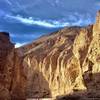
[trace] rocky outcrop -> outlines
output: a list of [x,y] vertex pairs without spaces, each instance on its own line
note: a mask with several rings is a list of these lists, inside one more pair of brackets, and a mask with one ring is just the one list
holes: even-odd
[[[36,45],[34,48],[27,50],[24,52],[23,56],[25,56],[23,61],[25,66],[23,67],[29,68],[28,70],[34,71],[31,73],[29,71],[29,73],[31,77],[28,78],[28,83],[30,79],[33,80],[32,79],[34,75],[32,75],[33,72],[37,71],[41,72],[46,80],[49,84],[49,86],[51,93],[50,93],[53,97],[58,95],[62,95],[66,94],[71,93],[75,90],[82,90],[86,89],[83,78],[82,67],[84,61],[87,55],[89,46],[92,40],[92,30],[93,26],[92,25],[85,28],[81,28],[77,27],[66,28],[53,34],[49,35],[50,36],[40,38],[40,39],[32,44],[32,45],[35,44]],[[33,94],[33,98],[35,95],[36,94],[34,94],[37,90],[37,94],[36,95],[42,93],[42,98],[44,94],[44,89],[41,89],[44,86],[44,83],[42,86],[42,82],[38,83],[37,87],[40,85],[41,88],[39,89],[43,90],[41,91],[38,89],[35,90],[33,86],[35,86],[34,85],[32,81],[29,82],[28,87],[30,87],[30,90],[34,90],[34,93],[33,91],[28,92],[28,94]],[[24,49],[25,50],[25,47],[23,47],[18,49],[18,51],[20,51]],[[45,91],[48,93],[48,87]],[[33,84],[33,85],[29,85],[29,84]],[[35,83],[35,80],[34,81]],[[30,96],[29,97],[30,99]]]
[[[1,78],[0,83],[1,87],[2,87],[5,89],[4,92],[0,92],[4,94],[4,96],[0,94],[0,96],[3,96],[4,98],[8,97],[15,100],[22,100],[26,98],[49,98],[57,96],[61,97],[60,99],[64,98],[66,99],[71,98],[66,96],[63,97],[60,95],[65,95],[70,94],[73,99],[79,100],[77,97],[73,97],[72,95],[80,96],[81,100],[83,99],[82,96],[84,95],[84,100],[88,100],[90,95],[94,97],[94,93],[98,92],[97,97],[100,96],[100,84],[99,86],[100,80],[100,74],[99,76],[100,70],[100,12],[98,12],[96,20],[96,22],[94,25],[90,25],[86,27],[68,27],[58,31],[41,37],[32,43],[16,49],[15,50],[13,44],[9,42],[9,38],[8,34],[1,33],[0,36],[1,39],[0,42],[3,46],[2,48],[1,46],[0,53],[3,55],[0,55],[1,62],[0,65],[0,75],[3,77],[2,70],[2,65],[4,69],[4,75],[6,72],[7,76],[7,77]],[[7,42],[2,42],[6,39],[8,39]],[[11,69],[10,73],[8,70],[8,68],[12,68]],[[4,52],[5,48],[6,50],[6,55]],[[8,80],[7,84],[5,80],[6,79]],[[2,88],[1,89],[0,91],[3,91]],[[78,92],[82,91],[82,93]],[[1,53],[2,50],[3,53]],[[7,63],[4,62],[6,61]],[[11,72],[10,76],[9,75]],[[5,83],[6,85],[3,84]]]
[[4,32],[0,32],[0,100],[24,100],[25,98],[25,88],[24,84],[25,80],[25,76],[23,74],[23,66],[21,64],[22,58],[21,58],[18,56],[14,47],[14,44],[10,42],[10,40],[9,33]]
[[[100,80],[100,10],[97,15],[96,22],[93,27],[93,35],[92,40],[89,46],[88,52],[85,59],[83,66],[83,74],[85,78],[84,80],[86,83],[88,87],[91,91],[95,91],[99,90],[98,93],[100,93],[100,84],[99,86]],[[88,81],[87,83],[87,81],[89,78],[90,82]]]
[[10,91],[12,87],[12,80],[13,76],[14,72],[13,74],[14,65],[13,67],[14,61],[13,63],[14,51],[13,53],[14,49],[14,44],[11,43],[10,40],[9,34],[4,32],[0,32],[0,100],[8,100],[6,99],[10,100],[11,98],[10,99],[11,94],[10,96]]

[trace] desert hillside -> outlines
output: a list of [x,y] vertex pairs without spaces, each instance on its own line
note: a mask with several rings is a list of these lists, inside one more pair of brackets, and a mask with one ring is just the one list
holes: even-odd
[[57,99],[66,100],[100,100],[100,11],[98,11],[95,24],[87,26],[88,27],[67,27],[63,29],[58,31],[41,37],[35,41],[19,48],[15,48],[13,43],[10,42],[10,38],[8,33],[2,32],[0,32],[0,100],[24,100],[27,98],[50,98],[57,97]]

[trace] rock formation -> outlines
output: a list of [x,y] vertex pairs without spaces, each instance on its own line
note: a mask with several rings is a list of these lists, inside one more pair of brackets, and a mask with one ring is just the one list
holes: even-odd
[[[70,98],[74,95],[80,96],[81,99],[76,98],[76,100],[92,100],[92,99],[88,99],[90,95],[93,99],[95,93],[97,94],[96,97],[100,97],[100,65],[100,10],[97,15],[96,22],[94,25],[90,25],[86,27],[67,27],[63,29],[58,31],[41,37],[32,43],[21,47],[19,48],[14,48],[14,45],[10,42],[8,33],[0,33],[0,98],[3,100],[9,99],[16,100],[23,100],[26,98],[49,98],[58,96],[58,98],[56,99],[72,100],[74,99],[68,99],[67,95],[71,94]],[[78,92],[82,91],[82,93]],[[84,94],[84,99],[83,97]]]
[[12,87],[13,72],[14,67],[13,64],[14,64],[13,59],[14,55],[13,57],[14,53],[14,43],[13,45],[10,41],[9,34],[4,32],[0,32],[0,100],[10,100],[10,91]]

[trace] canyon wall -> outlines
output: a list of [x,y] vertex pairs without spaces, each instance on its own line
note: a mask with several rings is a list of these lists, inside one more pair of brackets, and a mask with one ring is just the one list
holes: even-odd
[[[58,95],[62,95],[66,94],[71,93],[75,90],[82,90],[86,89],[86,87],[84,83],[83,74],[83,66],[82,66],[86,58],[88,51],[90,45],[92,40],[92,26],[89,26],[85,28],[74,27],[70,28],[66,28],[53,34],[49,35],[50,36],[40,38],[38,41],[34,42],[31,46],[36,45],[36,46],[31,48],[31,49],[24,51],[26,47],[28,46],[24,47],[18,49],[19,54],[21,51],[25,53],[23,53],[24,58],[23,63],[24,68],[26,68],[28,74],[27,79],[27,96],[28,98],[33,97],[31,98],[38,97],[54,97]],[[41,78],[41,74],[42,75],[44,79]]]
[[100,95],[100,84],[99,86],[100,80],[100,74],[99,76],[100,70],[100,10],[97,15],[96,22],[94,25],[90,25],[86,27],[68,27],[58,31],[41,37],[32,43],[15,49],[13,44],[11,43],[9,39],[9,35],[5,33],[0,33],[0,86],[0,98],[4,98],[2,100],[6,98],[14,100],[23,100],[26,98],[48,98],[70,94],[73,94],[74,92],[83,91],[87,91],[88,95],[90,93],[92,94],[97,92],[98,90],[98,95]]
[[4,32],[0,32],[0,100],[8,100],[6,99],[10,100],[10,91],[12,87],[12,80],[14,72],[13,74],[14,65],[13,67],[14,61],[13,63],[14,53],[14,44],[11,43],[10,40],[9,34]]

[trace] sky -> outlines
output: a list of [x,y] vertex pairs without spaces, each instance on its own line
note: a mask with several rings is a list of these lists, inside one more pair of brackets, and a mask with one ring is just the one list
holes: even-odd
[[0,31],[10,32],[11,40],[14,43],[16,43],[16,47],[18,47],[25,44],[30,42],[45,34],[47,34],[58,30],[63,28],[67,26],[86,26],[95,22],[96,13],[100,8],[100,0],[0,0]]

